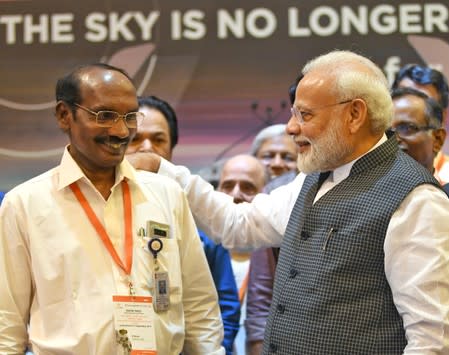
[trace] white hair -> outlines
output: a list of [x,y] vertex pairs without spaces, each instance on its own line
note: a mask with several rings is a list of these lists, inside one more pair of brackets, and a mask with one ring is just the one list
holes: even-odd
[[266,140],[276,137],[286,135],[286,124],[276,124],[267,127],[261,130],[255,137],[252,143],[249,153],[251,155],[256,156],[262,145]]
[[330,90],[335,93],[339,101],[359,98],[364,100],[367,106],[368,114],[371,124],[371,129],[373,133],[381,133],[391,126],[391,121],[393,117],[393,103],[390,94],[388,82],[381,69],[369,59],[355,53],[348,51],[335,50],[311,60],[304,67],[302,71],[303,75],[316,70],[325,71],[335,79]]

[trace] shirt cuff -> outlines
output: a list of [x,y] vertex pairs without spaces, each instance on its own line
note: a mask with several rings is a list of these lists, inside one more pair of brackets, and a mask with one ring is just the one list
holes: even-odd
[[250,319],[246,319],[245,322],[245,326],[247,341],[263,341],[264,337],[264,333],[266,324],[266,318],[254,318]]

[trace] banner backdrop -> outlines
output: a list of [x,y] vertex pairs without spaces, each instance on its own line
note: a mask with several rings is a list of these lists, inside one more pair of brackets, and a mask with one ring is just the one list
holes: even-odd
[[288,89],[307,60],[333,49],[349,49],[368,56],[382,68],[390,82],[401,65],[408,63],[428,64],[449,75],[449,1],[328,1],[248,0],[244,1],[180,0],[115,0],[70,2],[42,0],[0,0],[0,161],[1,167],[0,190],[5,190],[57,164],[68,139],[58,130],[54,116],[54,87],[57,79],[80,64],[101,61],[124,68],[133,78],[140,95],[154,94],[170,102],[179,114],[180,142],[175,150],[174,161],[196,170],[212,164],[217,158],[246,151],[255,133],[267,124],[285,122],[289,119]]

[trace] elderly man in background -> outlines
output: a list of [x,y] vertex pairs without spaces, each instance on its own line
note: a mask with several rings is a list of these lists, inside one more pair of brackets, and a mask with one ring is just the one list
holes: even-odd
[[267,127],[261,130],[255,137],[252,143],[249,153],[262,162],[267,169],[271,180],[288,172],[297,172],[296,162],[297,154],[297,148],[294,142],[286,131],[286,124],[275,124]]
[[[268,180],[268,174],[263,164],[253,156],[243,154],[232,157],[225,161],[221,172],[218,186],[218,190],[225,193],[233,198],[234,203],[251,202],[256,194],[260,193]],[[244,324],[246,319],[247,293],[249,278],[250,259],[251,253],[245,252],[231,251],[231,257],[232,267],[239,292],[239,298],[241,306],[240,328],[234,343],[234,355],[246,355],[246,336]]]

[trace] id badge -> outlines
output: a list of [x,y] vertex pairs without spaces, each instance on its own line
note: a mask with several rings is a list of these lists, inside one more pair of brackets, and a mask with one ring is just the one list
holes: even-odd
[[156,271],[154,274],[154,308],[156,312],[160,312],[167,311],[169,307],[169,283],[168,272]]
[[127,296],[113,295],[114,313],[114,323],[116,335],[116,340],[119,350],[119,354],[130,355],[157,355],[157,351],[154,326],[154,311],[152,305],[152,297],[148,296]]

